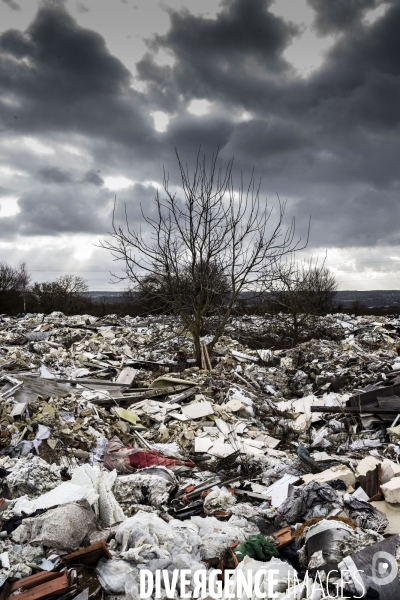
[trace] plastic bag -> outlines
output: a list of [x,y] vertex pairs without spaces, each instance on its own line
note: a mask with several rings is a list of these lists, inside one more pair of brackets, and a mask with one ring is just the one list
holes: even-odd
[[[133,594],[133,587],[131,584],[132,580],[134,582],[136,578],[132,577],[139,570],[127,562],[122,560],[111,560],[103,558],[97,563],[96,570],[99,581],[106,594],[121,594],[125,592],[125,584],[126,578],[129,589]],[[132,596],[132,600],[136,600],[135,596]]]
[[209,515],[219,510],[229,510],[230,507],[236,504],[236,497],[231,494],[226,487],[221,487],[223,488],[218,488],[210,492],[206,497],[204,503],[204,512]]

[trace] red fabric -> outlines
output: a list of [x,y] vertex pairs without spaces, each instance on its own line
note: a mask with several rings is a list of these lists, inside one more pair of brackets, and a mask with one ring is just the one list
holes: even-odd
[[133,454],[128,455],[129,462],[132,467],[136,469],[140,469],[152,466],[163,466],[167,468],[174,466],[186,466],[193,467],[196,465],[191,461],[183,461],[174,459],[164,458],[160,452],[153,450],[149,450],[147,451],[140,451]]
[[131,473],[136,469],[140,469],[152,466],[163,466],[167,468],[174,466],[187,466],[192,468],[196,465],[191,461],[186,461],[164,458],[160,451],[152,450],[147,450],[131,447],[125,447],[118,437],[114,436],[107,444],[104,460],[104,464],[110,471],[115,469],[120,473]]

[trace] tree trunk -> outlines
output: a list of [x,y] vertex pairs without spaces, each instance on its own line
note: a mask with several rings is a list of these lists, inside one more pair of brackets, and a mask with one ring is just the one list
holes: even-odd
[[294,332],[293,339],[294,345],[295,347],[298,343],[299,335],[299,324],[297,319],[297,315],[298,314],[294,313],[293,326],[293,334]]
[[201,346],[201,340],[200,342],[201,334],[201,315],[195,312],[192,332],[195,352],[195,357],[197,361],[197,366],[202,367],[202,362],[201,355],[202,357]]

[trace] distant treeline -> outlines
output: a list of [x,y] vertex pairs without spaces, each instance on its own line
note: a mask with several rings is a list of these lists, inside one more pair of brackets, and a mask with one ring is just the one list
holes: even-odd
[[[85,280],[81,277],[71,274],[63,275],[53,281],[41,283],[34,282],[24,263],[16,269],[5,263],[0,263],[0,313],[13,316],[24,313],[49,313],[59,311],[67,315],[80,314],[89,314],[101,317],[111,313],[135,316],[146,316],[152,314],[172,314],[171,306],[163,302],[163,295],[159,292],[143,293],[128,291],[119,294],[91,293]],[[400,314],[400,305],[370,306],[357,299],[350,301],[351,299],[360,297],[380,304],[387,300],[396,301],[400,295],[400,291],[392,290],[390,291],[356,292],[342,292],[332,293],[330,300],[318,306],[318,314],[337,312],[359,315],[372,315],[379,316]],[[291,310],[290,303],[277,302],[277,297],[266,292],[252,299],[249,294],[242,294],[235,303],[232,315],[236,316],[272,314],[276,314]]]

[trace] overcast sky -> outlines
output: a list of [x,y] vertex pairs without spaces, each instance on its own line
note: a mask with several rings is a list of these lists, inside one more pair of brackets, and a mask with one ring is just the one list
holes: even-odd
[[306,255],[325,256],[340,281],[340,289],[400,289],[400,0],[185,0],[68,0],[62,1],[0,0],[0,259],[16,265],[25,260],[36,281],[52,280],[62,273],[74,272],[86,278],[92,290],[123,288],[110,285],[111,256],[94,245],[109,231],[114,195],[120,208],[126,203],[132,224],[140,221],[139,202],[150,208],[157,188],[162,186],[163,165],[170,173],[172,185],[178,185],[174,146],[190,165],[200,146],[208,154],[220,146],[223,161],[235,156],[235,171],[248,176],[253,166],[262,183],[262,194],[273,203],[277,194],[288,201],[287,217],[295,216],[299,234],[304,235],[310,215],[312,220],[310,241]]

